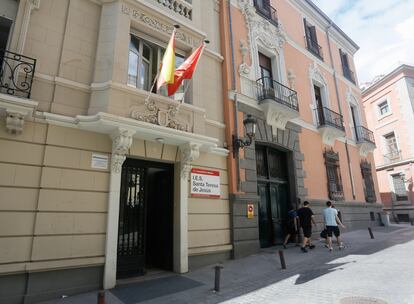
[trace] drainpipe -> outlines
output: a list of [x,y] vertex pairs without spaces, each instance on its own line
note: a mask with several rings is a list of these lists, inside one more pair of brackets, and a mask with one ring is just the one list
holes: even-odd
[[[331,65],[331,66],[333,70],[333,74],[335,89],[339,113],[343,116],[342,108],[340,102],[339,92],[335,68],[333,58],[330,40],[329,31],[332,26],[332,21],[330,21],[330,22],[326,29],[326,34]],[[356,196],[355,191],[355,187],[354,182],[350,160],[348,145],[347,139],[345,136],[345,146],[347,161],[348,169],[350,178],[352,193],[353,198],[355,201]]]
[[[239,126],[238,119],[238,110],[239,112],[238,105],[237,96],[236,89],[237,91],[236,84],[236,68],[235,64],[234,45],[234,41],[232,25],[231,2],[229,0],[227,1],[228,7],[229,22],[230,40],[231,55],[232,69],[232,85],[231,89],[234,94],[233,98],[234,102],[234,112],[235,134],[238,139],[238,130]],[[237,188],[237,192],[240,192],[241,187],[240,172],[240,158],[239,153],[236,153],[236,166]]]

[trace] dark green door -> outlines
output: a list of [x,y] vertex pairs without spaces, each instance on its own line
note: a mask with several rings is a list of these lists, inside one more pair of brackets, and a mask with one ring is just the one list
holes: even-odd
[[284,230],[283,223],[285,222],[287,215],[289,200],[286,163],[286,158],[285,153],[275,150],[258,146],[256,149],[256,155],[258,179],[258,194],[260,198],[259,205],[259,235],[261,247],[268,247],[274,245],[283,243],[284,235]]

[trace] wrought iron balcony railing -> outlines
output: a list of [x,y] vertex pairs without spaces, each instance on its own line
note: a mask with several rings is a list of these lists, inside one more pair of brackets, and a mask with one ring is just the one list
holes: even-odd
[[356,131],[355,133],[357,142],[361,142],[365,141],[371,143],[375,145],[375,140],[374,135],[372,131],[362,126],[358,126],[356,127]]
[[278,26],[278,22],[277,13],[276,9],[270,5],[264,4],[264,2],[262,1],[254,0],[254,5],[256,9],[257,13],[261,15],[275,25]]
[[317,120],[317,126],[319,127],[330,126],[336,128],[340,130],[345,131],[345,129],[343,123],[343,116],[340,114],[333,111],[326,107],[318,107],[320,108],[315,109]]
[[292,109],[299,112],[299,107],[298,103],[297,92],[291,89],[276,81],[269,77],[264,77],[256,80],[257,88],[257,97],[259,102],[260,102],[266,99],[271,99]]
[[387,154],[383,155],[385,164],[389,164],[402,160],[402,155],[401,150],[397,150],[399,151],[393,151]]
[[30,98],[33,80],[36,64],[36,59],[35,59],[5,50],[0,50],[0,92],[19,97]]
[[306,44],[308,50],[316,56],[323,60],[323,56],[322,47],[314,40],[310,37],[309,36],[305,36]]
[[343,70],[343,74],[345,78],[346,78],[350,81],[355,84],[356,83],[355,80],[355,73],[351,70],[348,68],[350,67],[342,66]]

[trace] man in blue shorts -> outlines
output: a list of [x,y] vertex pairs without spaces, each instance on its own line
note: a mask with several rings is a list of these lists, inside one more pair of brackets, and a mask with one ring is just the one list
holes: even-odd
[[323,210],[324,219],[327,231],[327,243],[329,251],[333,251],[332,242],[332,234],[334,234],[337,240],[339,246],[339,250],[344,248],[342,241],[341,242],[340,231],[338,225],[339,224],[342,228],[346,228],[342,223],[339,218],[338,215],[338,211],[332,207],[332,203],[328,200],[326,204],[327,208]]

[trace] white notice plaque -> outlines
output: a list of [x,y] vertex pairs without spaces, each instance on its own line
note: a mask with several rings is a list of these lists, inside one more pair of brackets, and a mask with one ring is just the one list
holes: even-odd
[[91,167],[95,169],[108,169],[108,159],[109,159],[108,155],[96,154],[92,154],[91,163]]
[[201,197],[220,198],[220,172],[216,171],[200,169],[193,168],[191,171],[191,196],[196,197]]

